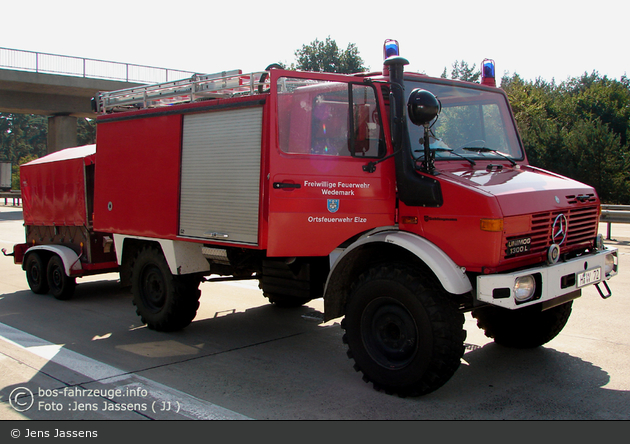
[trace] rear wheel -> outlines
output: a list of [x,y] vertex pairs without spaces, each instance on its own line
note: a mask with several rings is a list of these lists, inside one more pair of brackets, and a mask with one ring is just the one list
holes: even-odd
[[446,294],[435,288],[430,288],[415,269],[405,266],[382,265],[374,268],[363,274],[352,288],[342,326],[347,331],[343,338],[349,349],[348,356],[356,360],[355,370],[363,372],[365,382],[373,382],[375,388],[403,396],[419,396],[432,392],[445,384],[453,375],[459,366],[464,352],[465,332],[463,328],[464,317],[449,304]]
[[542,311],[542,303],[515,310],[510,310],[495,306],[488,306],[477,309],[472,312],[472,316],[477,319],[477,326],[484,330],[486,337],[493,338],[496,343],[507,347],[520,348],[533,348],[538,347],[550,341],[557,336],[567,323],[572,310],[572,300],[561,305]]
[[46,294],[49,288],[48,285],[46,268],[47,264],[39,253],[33,252],[28,254],[24,267],[26,274],[28,285],[33,292],[37,294]]
[[199,304],[200,291],[198,287],[200,282],[199,276],[190,275],[175,276],[171,274],[169,267],[160,249],[156,247],[144,247],[138,254],[134,263],[132,273],[132,284],[133,302],[141,319],[149,328],[160,331],[173,331],[181,329],[190,324],[196,315]]
[[56,299],[65,300],[72,298],[76,287],[76,278],[67,276],[65,272],[65,268],[62,260],[59,256],[55,255],[50,258],[47,268],[47,278],[49,289],[49,293],[53,295]]

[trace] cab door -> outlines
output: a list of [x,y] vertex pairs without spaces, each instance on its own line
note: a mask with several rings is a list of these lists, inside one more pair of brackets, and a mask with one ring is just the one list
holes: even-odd
[[272,139],[269,156],[269,205],[267,250],[269,256],[325,256],[354,236],[377,227],[395,225],[395,179],[393,158],[377,164],[391,149],[386,142],[382,122],[382,98],[374,85],[362,83],[359,79],[346,76],[272,71],[272,96],[275,100],[277,122],[273,122]]

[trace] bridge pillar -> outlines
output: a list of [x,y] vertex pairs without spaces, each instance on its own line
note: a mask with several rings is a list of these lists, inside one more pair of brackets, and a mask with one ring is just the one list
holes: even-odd
[[77,117],[72,116],[56,115],[48,118],[47,154],[66,148],[77,146],[77,131],[78,127],[77,122]]

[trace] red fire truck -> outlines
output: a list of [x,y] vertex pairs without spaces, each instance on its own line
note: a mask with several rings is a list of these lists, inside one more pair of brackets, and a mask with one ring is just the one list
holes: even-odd
[[606,247],[598,230],[600,203],[594,188],[528,164],[506,94],[494,85],[494,63],[484,60],[482,85],[405,72],[397,41],[386,41],[383,72],[350,75],[292,71],[273,66],[260,73],[227,72],[100,94],[93,101],[97,116],[97,144],[67,149],[21,166],[21,177],[26,243],[14,246],[14,261],[24,268],[31,291],[66,299],[72,296],[77,276],[118,271],[122,285],[131,287],[137,313],[149,328],[168,332],[188,326],[199,307],[200,283],[214,279],[256,279],[271,304],[296,307],[323,296],[326,320],[342,317],[343,339],[358,371],[379,390],[415,397],[438,389],[454,375],[464,351],[464,313],[471,312],[487,335],[507,347],[537,347],[553,339],[567,323],[573,302],[585,286],[595,285],[604,299],[612,295],[606,281],[618,273],[617,249]]

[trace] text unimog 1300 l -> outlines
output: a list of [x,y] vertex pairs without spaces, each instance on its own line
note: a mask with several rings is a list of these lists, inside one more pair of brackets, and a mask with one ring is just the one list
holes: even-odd
[[167,331],[186,327],[197,315],[200,282],[217,275],[233,279],[256,278],[267,299],[280,306],[298,306],[323,295],[326,320],[342,317],[343,338],[358,371],[377,388],[405,396],[423,395],[439,388],[454,374],[464,353],[464,313],[470,310],[481,328],[500,345],[536,348],[554,338],[566,324],[573,301],[585,286],[595,284],[603,298],[611,295],[605,281],[618,273],[617,250],[605,247],[598,233],[599,199],[592,187],[528,165],[505,92],[493,86],[493,63],[485,63],[482,85],[405,73],[396,41],[386,41],[384,73],[346,75],[270,69],[259,74],[222,73],[98,95],[95,101],[98,117],[97,145],[60,151],[21,167],[27,243],[14,247],[15,262],[22,263],[33,291],[69,298],[77,276],[119,270],[122,285],[131,285],[136,311],[150,328]]

